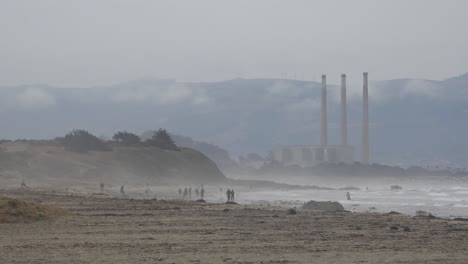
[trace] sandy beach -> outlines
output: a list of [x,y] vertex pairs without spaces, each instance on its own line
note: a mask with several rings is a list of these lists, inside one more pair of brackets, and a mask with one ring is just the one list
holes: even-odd
[[426,219],[407,216],[370,213],[340,213],[298,210],[296,214],[288,214],[288,209],[264,205],[229,205],[176,200],[151,200],[114,198],[96,194],[87,195],[69,194],[62,192],[9,190],[0,192],[0,196],[11,197],[66,209],[71,213],[53,220],[25,223],[0,224],[0,263],[465,263],[468,255],[468,222],[443,219]]

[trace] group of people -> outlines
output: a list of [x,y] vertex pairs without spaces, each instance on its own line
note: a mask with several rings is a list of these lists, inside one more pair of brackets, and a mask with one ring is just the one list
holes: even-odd
[[[184,199],[192,199],[192,189],[190,186],[189,188],[185,187],[183,191],[180,187],[178,191],[179,197],[181,197]],[[204,199],[205,191],[202,185],[200,189],[200,191],[197,187],[195,190],[195,194],[197,199],[205,200]]]
[[[127,197],[126,194],[125,185],[121,185],[120,189],[120,193],[123,199]],[[149,198],[153,196],[153,193],[147,185],[147,187],[145,191],[145,196]],[[101,194],[105,193],[104,192],[104,190],[105,184],[102,182],[101,181],[99,185]],[[154,195],[154,198],[156,198],[156,195]]]
[[226,194],[228,202],[234,202],[235,193],[234,189],[227,189]]

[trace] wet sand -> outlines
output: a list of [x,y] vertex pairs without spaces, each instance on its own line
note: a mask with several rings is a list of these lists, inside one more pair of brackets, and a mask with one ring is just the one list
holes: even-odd
[[[138,200],[115,198],[99,195],[84,195],[49,192],[48,191],[0,191],[0,196],[14,197],[68,209],[72,214],[50,221],[43,221],[26,224],[0,224],[0,263],[468,263],[468,222],[443,219],[424,219],[407,216],[364,213],[338,213],[298,210],[296,215],[289,214],[286,208],[257,205],[241,205],[207,204],[176,200]],[[403,231],[406,226],[412,231]]]

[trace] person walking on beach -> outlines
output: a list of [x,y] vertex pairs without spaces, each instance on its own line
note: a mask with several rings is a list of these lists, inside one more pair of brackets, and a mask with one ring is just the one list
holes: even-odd
[[349,192],[346,193],[347,199],[347,200],[351,200],[351,197]]
[[199,196],[199,192],[198,187],[196,190],[195,188],[195,194],[197,199]]
[[120,189],[120,194],[121,192],[122,197],[125,197],[125,188],[124,190],[125,186],[126,185],[122,185]]
[[234,202],[235,192],[233,188],[231,191],[231,202]]
[[182,191],[180,187],[178,191],[179,197],[183,196],[182,195]]
[[229,203],[231,200],[231,190],[229,189],[228,188],[226,193],[227,197]]
[[205,191],[202,185],[200,193],[201,197],[201,200],[204,200],[204,197]]
[[183,198],[185,199],[187,197],[188,191],[186,187],[185,186],[183,193]]

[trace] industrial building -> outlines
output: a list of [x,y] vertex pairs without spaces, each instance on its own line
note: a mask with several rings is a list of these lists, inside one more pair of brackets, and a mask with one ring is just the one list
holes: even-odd
[[[346,87],[346,74],[341,74],[341,89],[340,134],[341,141],[339,145],[329,145],[327,137],[328,124],[327,115],[327,90],[326,75],[322,75],[321,91],[320,132],[320,145],[306,145],[284,146],[276,147],[273,151],[274,159],[282,164],[287,166],[292,165],[298,165],[302,167],[314,166],[323,163],[347,163],[349,164],[354,162],[354,147],[348,144],[347,139],[347,110]],[[363,75],[363,101],[362,124],[362,154],[361,161],[364,165],[369,163],[369,128],[368,124],[369,120],[368,113],[368,75],[366,71]]]

